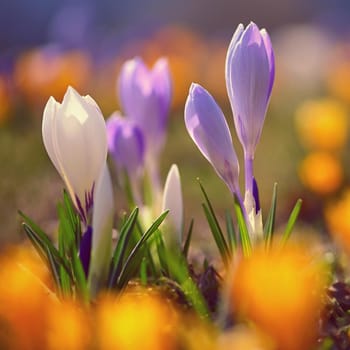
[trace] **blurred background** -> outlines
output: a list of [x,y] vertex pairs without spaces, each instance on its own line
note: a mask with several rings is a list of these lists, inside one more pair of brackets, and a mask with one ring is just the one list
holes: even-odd
[[[233,33],[239,23],[247,24],[252,20],[269,31],[276,54],[276,80],[262,138],[256,156],[255,168],[264,214],[268,213],[273,184],[279,183],[278,212],[279,222],[284,222],[296,199],[300,197],[304,200],[300,222],[309,229],[324,233],[340,232],[339,226],[350,234],[350,227],[344,219],[350,213],[349,168],[350,46],[350,2],[345,0],[278,0],[218,0],[131,0],[127,1],[109,0],[60,1],[48,0],[2,0],[0,15],[0,162],[1,166],[0,187],[0,244],[24,238],[17,212],[19,208],[50,232],[55,230],[57,201],[61,199],[63,184],[46,154],[41,138],[41,122],[43,109],[50,95],[60,101],[69,83],[82,94],[89,94],[97,101],[106,118],[120,107],[115,84],[122,62],[139,55],[150,65],[160,56],[168,57],[174,82],[174,93],[168,133],[168,141],[161,160],[163,180],[172,162],[177,163],[182,175],[187,225],[194,216],[197,231],[202,231],[204,218],[201,208],[202,197],[196,180],[198,176],[206,188],[215,208],[221,216],[225,208],[232,208],[232,200],[226,188],[189,138],[184,126],[183,117],[184,102],[191,82],[198,82],[211,92],[223,110],[231,127],[233,123],[224,78],[224,63],[227,48]],[[116,200],[121,210],[125,199],[116,186]],[[240,155],[241,149],[233,130],[235,146]]]

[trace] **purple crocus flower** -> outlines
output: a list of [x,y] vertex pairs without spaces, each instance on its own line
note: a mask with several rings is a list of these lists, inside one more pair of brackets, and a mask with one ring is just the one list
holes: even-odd
[[115,112],[106,122],[108,147],[110,153],[116,165],[119,170],[125,170],[129,178],[134,197],[138,205],[141,205],[141,197],[139,191],[139,179],[143,172],[144,164],[144,138],[141,129],[135,124],[133,120],[121,117],[119,113]]
[[227,123],[222,111],[208,91],[197,84],[192,84],[188,96],[185,107],[185,121],[186,127],[191,137],[204,156],[212,165],[217,173],[225,182],[233,194],[236,194],[240,199],[239,182],[238,184],[239,172],[239,164],[232,142],[231,134]]
[[164,145],[168,115],[170,107],[172,87],[171,86],[171,79],[168,64],[166,59],[162,58],[157,61],[150,71],[139,57],[126,61],[122,67],[118,83],[119,97],[124,114],[138,125],[144,134],[146,150],[146,157],[154,157],[158,155]]
[[253,193],[253,161],[256,148],[260,138],[274,80],[275,71],[274,58],[274,54],[269,36],[265,29],[260,30],[252,21],[244,30],[242,23],[238,26],[234,34],[227,52],[226,63],[226,84],[233,114],[236,131],[244,150],[245,162],[245,169],[246,189]]

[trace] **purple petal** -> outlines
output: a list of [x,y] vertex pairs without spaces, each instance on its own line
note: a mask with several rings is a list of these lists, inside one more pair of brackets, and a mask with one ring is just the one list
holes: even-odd
[[166,59],[159,59],[154,66],[152,70],[149,70],[140,58],[136,58],[125,63],[122,68],[118,84],[121,103],[126,116],[134,121],[140,128],[144,135],[146,147],[146,152],[152,154],[157,154],[164,145],[167,121],[170,106],[171,92],[171,79],[168,66]]
[[237,157],[233,147],[230,131],[224,116],[221,110],[211,95],[202,87],[196,84],[192,84],[190,90],[185,107],[185,121],[186,127],[191,137],[207,160],[210,162],[218,174],[226,183],[232,192],[237,192],[238,188],[238,183],[239,167]]
[[108,142],[109,150],[112,155],[114,160],[119,168],[125,169],[130,177],[138,176],[143,166],[144,160],[144,141],[142,132],[133,121],[113,115],[108,120],[106,124],[107,128]]
[[243,33],[241,27],[237,28],[238,34],[235,33],[227,54],[226,65],[226,83],[233,113],[236,130],[245,152],[245,153],[254,158],[254,153],[261,134],[274,77],[274,61],[272,47],[266,31],[260,32],[258,27],[254,23],[250,23]]
[[253,178],[253,195],[255,202],[255,207],[256,215],[260,210],[260,205],[259,192],[257,183],[255,178]]
[[88,226],[86,231],[82,236],[81,243],[80,241],[79,257],[83,267],[85,274],[86,278],[88,275],[91,256],[92,238],[92,227]]

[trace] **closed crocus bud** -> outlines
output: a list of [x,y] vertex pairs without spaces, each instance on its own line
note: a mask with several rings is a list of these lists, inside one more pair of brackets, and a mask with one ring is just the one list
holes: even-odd
[[241,23],[237,28],[232,39],[227,53],[226,62],[226,83],[229,97],[234,117],[235,127],[240,141],[247,157],[254,158],[254,152],[259,141],[270,97],[275,75],[274,58],[273,50],[269,36],[265,29],[260,30],[252,21],[245,29]]
[[93,202],[93,196],[95,184],[99,177],[106,161],[107,153],[107,138],[105,122],[101,112],[95,101],[89,96],[80,96],[72,87],[69,86],[61,104],[52,97],[49,99],[44,110],[42,125],[42,132],[44,144],[47,152],[51,160],[64,181],[74,203],[83,221],[87,224],[89,215]]
[[212,165],[217,173],[224,181],[232,192],[240,197],[238,180],[239,174],[239,166],[237,157],[233,146],[229,127],[221,110],[213,98],[204,88],[197,84],[192,84],[190,88],[189,95],[186,102],[185,109],[185,122],[187,130],[195,143],[204,156]]
[[135,121],[142,131],[145,137],[147,156],[153,156],[158,154],[162,148],[165,140],[167,121],[170,107],[172,87],[171,86],[171,78],[167,60],[162,58],[157,61],[151,70],[148,69],[140,57],[128,61],[123,65],[118,82],[118,86],[120,101],[125,115]]
[[170,169],[165,183],[163,195],[163,211],[170,210],[164,222],[166,230],[164,233],[165,237],[165,241],[169,244],[176,243],[180,247],[182,242],[183,220],[183,202],[180,176],[178,168],[176,164],[173,164]]
[[96,295],[97,291],[103,286],[106,280],[111,259],[112,239],[112,232],[114,209],[114,201],[112,184],[107,164],[105,163],[101,174],[96,184],[92,220],[92,240],[91,255],[88,279],[90,291],[91,295]]
[[138,177],[142,173],[144,162],[144,140],[142,132],[138,126],[131,120],[120,116],[118,112],[115,112],[106,122],[107,129],[108,147],[110,153],[118,168],[126,170],[129,177],[133,179]]

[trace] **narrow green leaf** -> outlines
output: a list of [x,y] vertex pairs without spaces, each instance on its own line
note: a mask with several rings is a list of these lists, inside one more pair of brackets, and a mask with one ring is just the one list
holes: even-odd
[[221,232],[215,223],[215,221],[212,216],[209,209],[205,203],[201,203],[208,223],[214,239],[219,251],[221,257],[225,265],[227,266],[229,261],[229,257],[230,255],[227,247],[224,242],[224,238]]
[[85,273],[79,257],[77,251],[75,251],[72,257],[72,265],[73,271],[75,278],[77,290],[85,302],[88,302],[89,298],[89,294]]
[[183,250],[183,254],[186,259],[187,259],[190,246],[193,230],[194,223],[194,219],[192,219],[190,223],[189,229],[188,232],[184,245]]
[[172,276],[175,280],[180,286],[186,298],[196,311],[202,318],[208,318],[209,314],[208,307],[204,298],[197,286],[191,277],[187,265],[186,260],[180,255],[176,255],[168,251],[167,260],[170,272]]
[[147,260],[144,258],[143,258],[141,263],[140,272],[140,276],[141,284],[144,286],[146,286],[148,281],[147,274]]
[[163,240],[161,232],[158,229],[153,236],[155,239],[158,256],[162,272],[163,275],[168,276],[169,276],[168,266],[167,263],[166,255],[167,250]]
[[144,244],[152,235],[158,228],[164,220],[168,213],[168,209],[160,216],[142,236],[129,255],[126,261],[118,278],[117,282],[117,286],[120,288],[124,287],[124,286],[131,277],[132,273],[135,269],[135,265],[139,266],[140,262],[139,255],[143,248]]
[[131,234],[135,226],[138,215],[139,209],[136,207],[130,215],[122,227],[120,232],[120,236],[112,257],[111,267],[110,271],[110,275],[108,281],[108,287],[112,287],[117,279],[122,267],[124,256]]
[[235,251],[237,247],[237,240],[235,231],[233,221],[231,214],[229,210],[226,210],[225,213],[225,217],[227,233],[229,245],[231,253]]
[[272,196],[271,205],[269,213],[264,227],[264,231],[265,245],[267,248],[271,246],[273,233],[275,224],[275,219],[277,203],[277,183],[275,183],[273,187],[273,191]]
[[205,199],[206,203],[202,203],[203,209],[215,241],[218,248],[221,256],[225,265],[227,265],[230,259],[230,252],[221,228],[220,226],[212,205],[206,192],[200,181],[198,180],[200,187]]
[[251,244],[249,234],[247,227],[242,210],[237,200],[235,200],[234,203],[234,207],[237,219],[240,237],[242,246],[243,254],[246,257],[250,256],[251,252]]
[[24,223],[23,222],[23,227],[28,237],[41,258],[47,266],[49,270],[50,270],[56,286],[57,290],[60,291],[61,286],[57,271],[57,264],[56,264],[52,255],[50,252],[49,248],[45,245],[31,228],[31,227]]
[[298,199],[291,213],[287,223],[286,228],[283,234],[282,239],[282,244],[284,245],[286,243],[289,238],[297,219],[301,209],[302,201],[301,199]]

